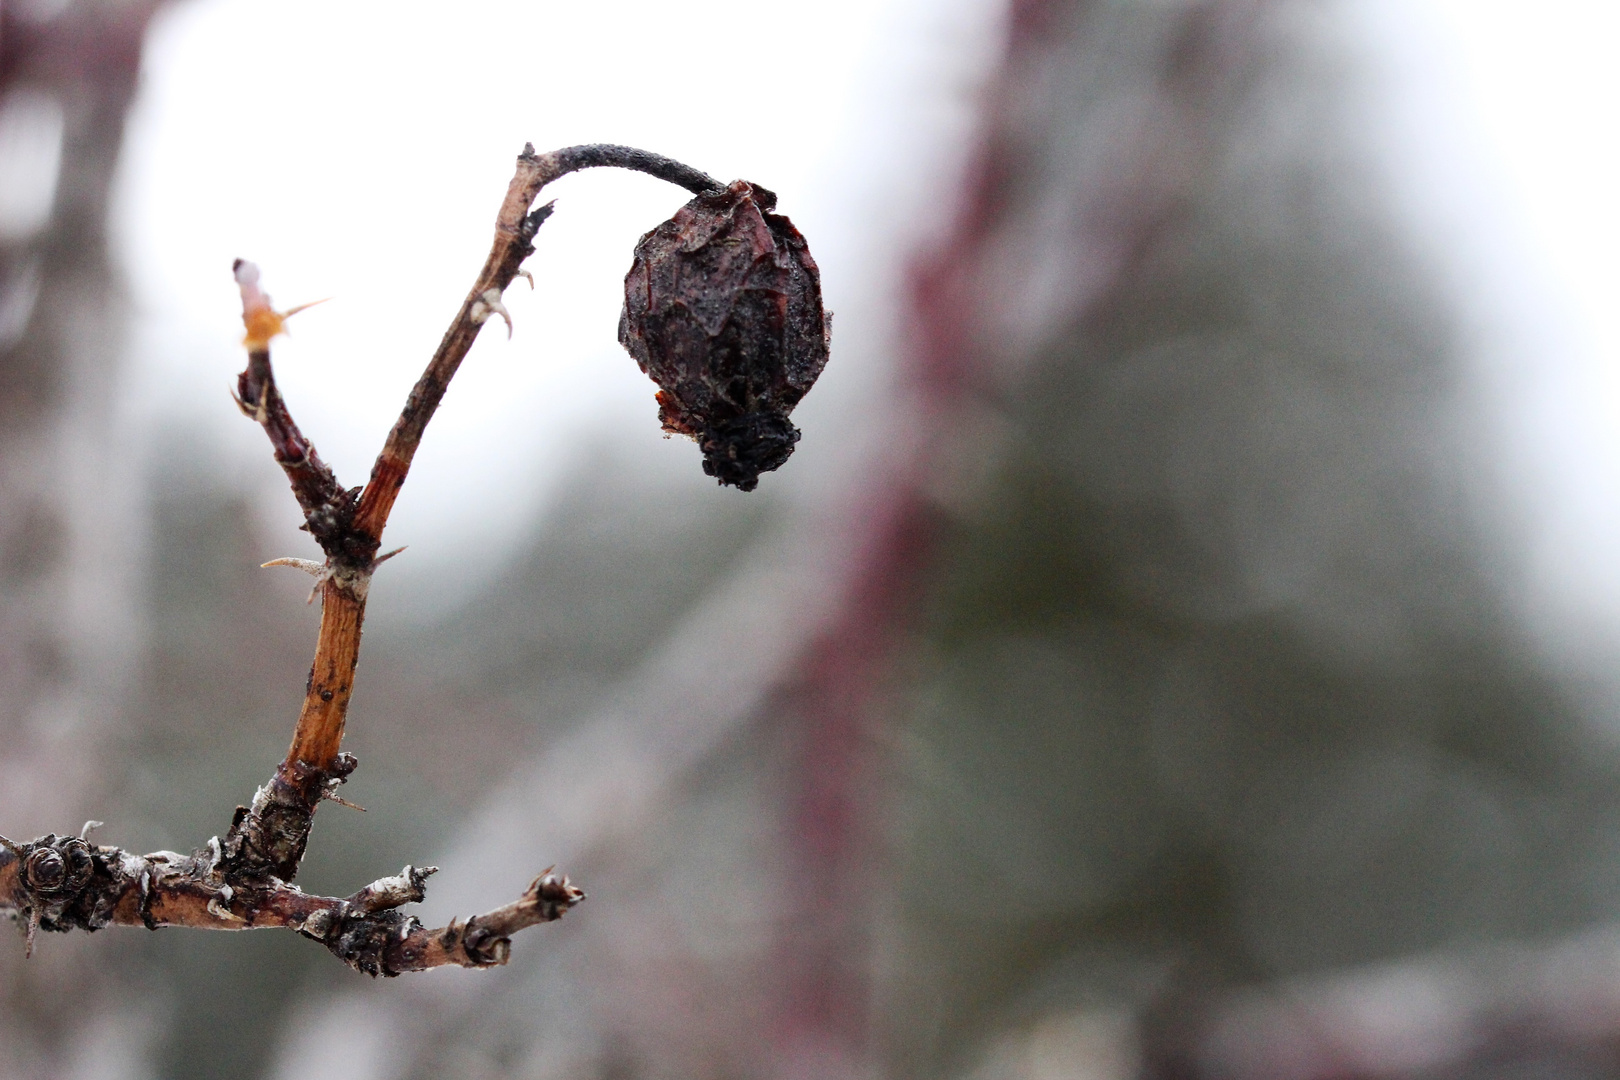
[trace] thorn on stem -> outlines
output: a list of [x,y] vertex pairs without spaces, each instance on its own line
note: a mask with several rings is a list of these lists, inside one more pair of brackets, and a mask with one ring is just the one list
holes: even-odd
[[314,301],[295,306],[279,314],[283,320],[284,320],[300,312],[321,304],[328,302],[335,298],[331,297],[327,297]]
[[25,959],[31,959],[36,934],[40,924],[41,916],[37,907],[30,907],[29,920],[26,933],[25,954]]
[[290,557],[281,557],[261,564],[261,569],[279,566],[289,566],[303,571],[315,577],[316,581],[306,600],[306,605],[311,604],[319,593],[320,588],[331,576],[331,568],[325,563],[305,559]]
[[270,342],[276,336],[285,332],[285,320],[298,312],[324,302],[330,298],[296,306],[284,312],[275,311],[269,296],[259,286],[260,273],[257,265],[238,258],[233,265],[233,273],[239,286],[243,308],[242,318],[247,333],[242,343],[252,351],[267,350]]
[[98,820],[91,820],[86,821],[79,834],[79,839],[85,840],[93,830],[103,827],[105,823]]
[[372,565],[373,569],[406,550],[408,546],[401,546],[382,555],[373,560]]
[[493,286],[484,291],[473,304],[470,315],[473,322],[478,325],[485,323],[492,314],[499,314],[508,327],[508,337],[511,338],[513,333],[513,323],[510,314],[502,302],[501,290]]
[[330,791],[325,791],[322,795],[323,799],[332,801],[349,808],[363,813],[367,811],[365,808],[353,802],[341,797]]
[[318,578],[325,574],[325,564],[317,561],[292,557],[280,557],[261,564],[261,568],[267,568],[281,566],[287,566],[302,570]]

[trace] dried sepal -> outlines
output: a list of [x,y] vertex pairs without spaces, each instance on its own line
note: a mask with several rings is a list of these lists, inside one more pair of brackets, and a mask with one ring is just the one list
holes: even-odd
[[699,195],[639,241],[627,279],[618,339],[658,386],[659,417],[666,431],[690,436],[700,443],[705,473],[747,492],[757,486],[759,475],[785,464],[801,434],[787,418],[824,369],[828,356],[828,320],[821,301],[819,271],[801,234],[786,217],[772,213],[777,197],[766,189],[738,180],[721,192]]
[[273,338],[285,332],[285,323],[291,316],[316,305],[327,302],[328,298],[299,305],[282,312],[275,311],[268,295],[263,292],[259,284],[260,272],[257,264],[237,258],[233,265],[233,274],[240,290],[243,308],[242,317],[246,333],[242,343],[251,350],[265,350]]

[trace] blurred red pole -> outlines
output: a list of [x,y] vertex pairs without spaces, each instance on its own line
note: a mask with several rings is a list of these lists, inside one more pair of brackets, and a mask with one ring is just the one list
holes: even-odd
[[[1071,64],[1080,52],[1089,5],[1080,0],[1016,0],[1009,6],[1006,50],[984,106],[978,150],[966,171],[961,208],[941,248],[918,262],[913,275],[908,356],[902,357],[905,388],[918,418],[915,437],[866,495],[855,517],[867,523],[864,539],[854,545],[855,582],[830,630],[815,643],[781,706],[798,739],[788,802],[786,897],[772,975],[779,988],[777,1075],[795,1080],[877,1076],[881,1070],[872,1027],[876,896],[887,884],[881,849],[889,808],[882,778],[884,690],[948,520],[929,493],[941,452],[966,428],[964,416],[994,405],[1031,358],[1024,351],[1066,328],[1120,276],[1167,218],[1216,146],[1225,94],[1250,56],[1260,0],[1206,0],[1181,9],[1147,114],[1149,122],[1104,147],[1103,163],[1076,184],[1051,144],[1098,138],[1084,126],[1087,113],[1047,99],[1042,73]],[[1057,188],[1070,196],[1057,270],[1018,245],[1033,204]],[[1048,299],[1028,312],[1032,326],[1008,327],[1008,292],[1023,283]]]

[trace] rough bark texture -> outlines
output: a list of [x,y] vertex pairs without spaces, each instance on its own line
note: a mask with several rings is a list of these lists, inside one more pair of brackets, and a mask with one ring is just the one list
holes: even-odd
[[114,847],[90,845],[84,838],[47,835],[0,854],[0,893],[29,921],[30,947],[34,930],[92,932],[112,925],[237,930],[270,927],[290,928],[322,944],[349,966],[376,977],[443,966],[488,967],[507,962],[511,935],[530,926],[555,920],[584,897],[578,889],[548,871],[537,877],[517,901],[480,916],[431,930],[397,908],[425,898],[424,879],[438,869],[406,867],[397,875],[377,880],[346,899],[309,895],[269,874],[244,872],[240,854],[215,838],[206,849],[187,855],[164,851],[138,856]]

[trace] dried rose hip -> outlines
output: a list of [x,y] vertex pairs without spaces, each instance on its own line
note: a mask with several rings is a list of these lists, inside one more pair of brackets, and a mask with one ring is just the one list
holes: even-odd
[[781,467],[801,435],[787,417],[813,384],[828,360],[828,319],[822,307],[818,269],[801,234],[785,216],[772,214],[777,196],[766,189],[738,180],[722,193],[699,195],[639,241],[625,283],[625,303],[619,326],[619,340],[660,389],[656,396],[664,430],[694,437],[703,451],[705,473],[744,491],[754,490],[760,474]]

